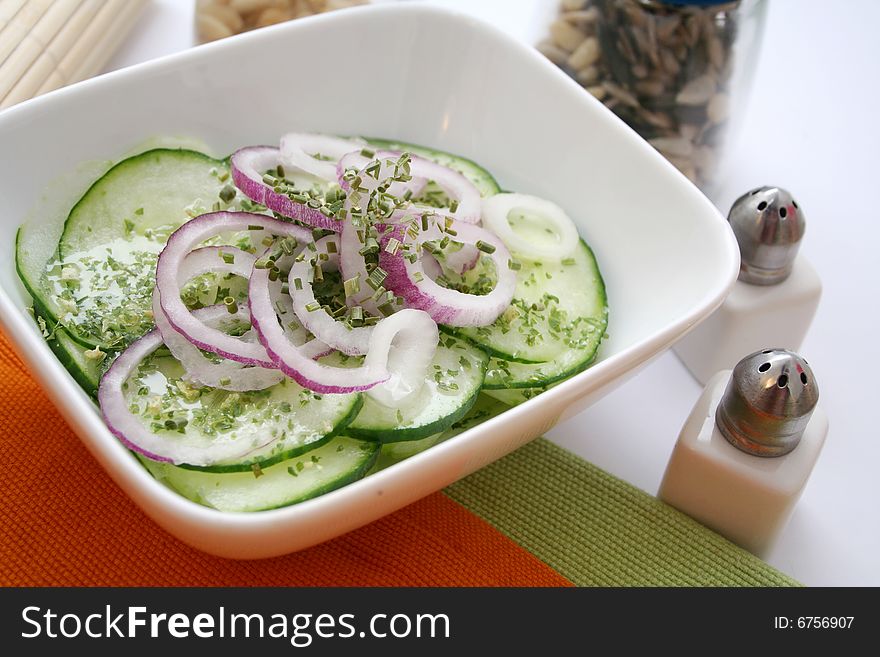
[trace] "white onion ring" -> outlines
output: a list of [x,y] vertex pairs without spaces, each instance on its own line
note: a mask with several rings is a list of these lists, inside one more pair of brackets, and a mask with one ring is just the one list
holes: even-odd
[[[462,174],[452,169],[422,157],[411,155],[410,162],[410,173],[412,180],[407,183],[396,182],[389,186],[389,193],[396,196],[401,196],[410,188],[413,196],[417,196],[423,189],[427,181],[433,181],[452,199],[458,202],[458,206],[453,213],[450,209],[414,206],[409,209],[412,214],[427,212],[444,215],[466,223],[479,224],[481,216],[481,196],[478,189]],[[402,153],[394,151],[377,151],[373,159],[382,161],[382,165],[377,180],[363,173],[363,169],[371,160],[358,152],[346,154],[337,164],[337,178],[341,186],[348,191],[351,187],[343,177],[347,169],[354,168],[358,169],[362,182],[362,186],[369,191],[373,190],[390,175],[393,168],[386,165],[387,160],[396,161]]]
[[248,343],[204,324],[187,309],[180,297],[179,290],[180,284],[179,275],[184,259],[202,242],[221,233],[245,231],[251,226],[259,226],[268,234],[293,237],[304,243],[312,239],[311,233],[307,229],[268,216],[241,212],[217,212],[200,216],[184,224],[173,233],[158,258],[156,276],[161,308],[171,326],[199,348],[245,364],[273,368],[274,363],[261,344]]
[[[347,139],[316,133],[298,133],[292,132],[283,136],[280,141],[280,161],[284,167],[294,167],[327,181],[336,181],[337,177],[336,170],[337,162],[345,155],[352,152],[359,151],[366,146],[365,141],[358,139]],[[332,161],[316,159],[313,155],[318,153],[333,160]]]
[[391,344],[399,335],[409,349],[431,353],[431,359],[437,346],[437,338],[431,339],[431,325],[436,332],[436,325],[426,313],[405,309],[379,322],[375,328],[390,320],[393,330],[374,331],[363,365],[353,368],[344,368],[329,366],[313,361],[285,337],[271,302],[268,272],[262,269],[255,269],[250,277],[249,292],[252,323],[261,341],[279,369],[302,386],[322,394],[340,394],[367,390],[389,380],[392,375],[388,370]]
[[[383,247],[380,251],[380,265],[387,273],[385,287],[403,297],[408,307],[421,309],[429,313],[437,323],[452,326],[484,326],[492,323],[510,306],[516,286],[516,274],[509,268],[510,254],[500,240],[491,233],[475,225],[453,221],[451,227],[456,233],[454,240],[474,246],[481,241],[496,248],[489,256],[494,262],[497,274],[497,281],[494,289],[487,295],[473,295],[442,287],[427,275],[422,262],[418,259],[411,263],[400,250],[397,254],[390,254],[384,247],[390,237],[394,236],[402,242],[407,241],[406,231],[402,227],[398,227],[383,238]],[[441,238],[443,234],[435,224],[426,231],[421,231],[414,241],[418,244]]]
[[230,165],[234,184],[250,199],[282,215],[316,227],[340,232],[342,222],[332,217],[327,217],[318,210],[291,199],[287,195],[276,192],[263,181],[263,171],[274,169],[280,162],[280,152],[277,148],[265,146],[253,146],[240,149],[231,156]]
[[[153,330],[137,340],[121,353],[102,377],[98,391],[98,401],[104,419],[109,429],[124,445],[153,460],[178,464],[183,463],[198,466],[206,466],[223,461],[241,458],[255,449],[269,444],[277,439],[266,431],[263,444],[253,445],[254,435],[243,431],[238,439],[219,440],[215,437],[195,444],[177,442],[156,434],[149,430],[129,409],[122,386],[143,360],[164,343],[158,330]],[[207,321],[219,309],[212,307],[196,311],[197,318]]]
[[[362,355],[368,353],[373,326],[350,327],[330,315],[323,307],[309,311],[309,305],[317,303],[314,293],[313,284],[315,259],[306,258],[292,264],[288,281],[294,311],[302,325],[320,341],[337,350],[348,355]],[[327,246],[331,242],[338,245],[337,236],[327,236],[315,242],[316,250],[315,255],[326,254],[328,259],[317,263],[325,270],[337,269],[339,257],[337,252],[329,252]],[[301,288],[295,284],[296,279],[300,280]],[[366,283],[362,280],[362,285],[368,289]]]
[[[510,193],[501,193],[484,199],[482,209],[483,225],[497,235],[511,251],[521,256],[546,261],[558,261],[569,256],[576,251],[580,238],[576,227],[571,219],[560,206],[550,201],[526,194]],[[553,245],[544,245],[527,239],[516,233],[510,225],[508,217],[515,210],[532,211],[544,218],[557,235],[558,243]]]
[[[344,177],[345,172],[350,169],[357,169],[362,181],[362,187],[368,191],[363,197],[362,210],[366,207],[365,203],[368,199],[368,193],[375,190],[383,182],[393,174],[394,166],[389,166],[389,162],[395,163],[403,153],[398,151],[377,151],[372,158],[368,158],[359,151],[344,155],[336,165],[336,179],[340,186],[347,192],[352,191],[349,183]],[[388,188],[387,193],[396,197],[403,197],[408,191],[413,196],[417,196],[421,193],[428,182],[425,178],[413,175],[409,181],[393,181]],[[364,173],[364,169],[371,161],[380,160],[381,166],[376,178]]]
[[413,395],[419,392],[423,386],[439,342],[439,331],[436,323],[425,313],[419,310],[403,309],[380,321],[374,328],[371,336],[370,347],[365,363],[369,363],[371,359],[384,363],[390,375],[386,381],[368,390],[366,394],[381,404],[393,408],[398,407]]

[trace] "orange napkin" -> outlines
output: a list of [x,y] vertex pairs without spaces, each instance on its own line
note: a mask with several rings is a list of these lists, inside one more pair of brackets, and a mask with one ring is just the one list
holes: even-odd
[[0,333],[0,404],[3,410],[0,431],[0,586],[76,585],[141,586],[571,586],[569,581],[443,493],[436,493],[381,520],[332,541],[285,557],[255,561],[234,561],[206,555],[178,541],[147,518],[105,474],[56,411]]

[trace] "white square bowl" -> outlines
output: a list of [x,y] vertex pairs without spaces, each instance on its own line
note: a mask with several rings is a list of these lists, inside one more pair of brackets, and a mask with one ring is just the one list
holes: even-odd
[[[269,557],[308,547],[372,521],[449,484],[508,453],[585,407],[676,341],[720,304],[738,275],[738,249],[726,222],[704,196],[630,129],[535,51],[466,16],[417,5],[401,4],[356,9],[306,19],[222,41],[94,79],[0,112],[0,320],[26,363],[79,436],[116,481],[155,521],[184,541],[209,553],[236,558]],[[249,143],[274,143],[283,132],[295,130],[389,137],[432,146],[473,158],[497,175],[503,187],[551,198],[568,210],[595,251],[606,281],[610,308],[609,336],[595,366],[540,396],[415,457],[334,492],[291,507],[251,514],[222,513],[190,502],[154,480],[107,430],[94,406],[52,354],[24,309],[31,304],[14,271],[14,231],[43,194],[63,194],[47,182],[75,170],[85,161],[116,159],[144,140],[160,135],[181,135],[203,140],[217,156]]]

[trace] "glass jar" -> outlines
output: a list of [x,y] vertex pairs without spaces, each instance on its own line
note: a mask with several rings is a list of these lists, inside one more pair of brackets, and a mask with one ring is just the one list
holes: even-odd
[[537,48],[617,114],[710,196],[722,177],[725,144],[730,143],[745,106],[761,42],[766,4],[763,0],[737,0],[723,3],[679,0],[562,0],[547,37]]
[[197,35],[200,43],[212,41],[242,32],[283,22],[293,19],[333,10],[346,8],[366,3],[369,0],[197,0],[195,17]]

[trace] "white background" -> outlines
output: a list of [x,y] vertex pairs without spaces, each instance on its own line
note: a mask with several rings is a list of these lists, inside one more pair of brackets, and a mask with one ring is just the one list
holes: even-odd
[[[880,217],[876,209],[880,171],[878,65],[880,61],[880,1],[860,0],[832,3],[816,0],[771,0],[757,75],[741,138],[732,151],[735,165],[719,196],[719,206],[725,215],[733,199],[749,188],[763,184],[781,185],[794,193],[806,215],[808,227],[802,250],[823,278],[824,295],[815,321],[801,352],[811,363],[821,388],[821,401],[830,417],[831,427],[825,449],[790,523],[767,558],[771,564],[808,585],[880,585],[880,435],[874,410],[880,409],[880,344],[878,329]],[[551,431],[549,437],[590,461],[649,492],[655,494],[679,430],[702,389],[670,351],[589,410]],[[142,17],[140,26],[108,66],[110,70],[190,47],[194,42],[191,0],[152,0]],[[447,6],[486,19],[516,37],[533,43],[541,37],[556,0],[438,0],[431,4]]]

